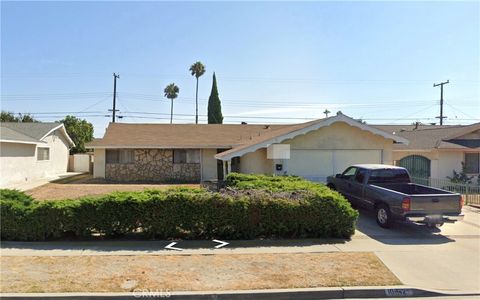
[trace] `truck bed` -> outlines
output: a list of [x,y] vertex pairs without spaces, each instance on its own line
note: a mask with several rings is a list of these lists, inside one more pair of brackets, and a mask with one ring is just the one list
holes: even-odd
[[375,183],[373,185],[396,191],[404,194],[411,195],[433,194],[437,195],[448,194],[453,194],[451,192],[435,188],[417,184],[413,183]]
[[370,186],[384,189],[388,191],[395,192],[403,194],[411,200],[410,212],[405,215],[431,214],[461,213],[460,195],[459,194],[435,188],[412,183],[378,183]]

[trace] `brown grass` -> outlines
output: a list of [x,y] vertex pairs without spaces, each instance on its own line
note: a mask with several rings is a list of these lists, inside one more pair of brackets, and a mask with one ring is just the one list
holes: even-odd
[[120,256],[81,256],[59,257],[0,257],[1,267],[1,292],[124,292],[136,289],[168,289],[172,291],[267,289],[346,286],[363,286],[396,285],[401,283],[373,253],[356,253],[341,252],[335,253],[260,254],[216,255]]
[[67,184],[63,183],[49,183],[25,192],[28,194],[39,200],[44,200],[73,199],[85,196],[98,196],[117,191],[141,191],[145,189],[165,189],[173,187],[199,187],[199,184],[111,184],[107,183],[103,184],[87,183],[71,183]]

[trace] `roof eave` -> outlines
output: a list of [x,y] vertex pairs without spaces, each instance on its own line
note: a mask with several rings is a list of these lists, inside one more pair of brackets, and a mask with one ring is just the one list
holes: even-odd
[[304,128],[299,129],[270,139],[262,142],[257,143],[245,148],[240,149],[237,151],[234,149],[215,155],[215,158],[225,161],[237,156],[241,156],[247,153],[256,151],[258,149],[267,147],[271,144],[275,143],[279,143],[285,140],[290,139],[295,137],[323,127],[326,127],[338,122],[343,122],[351,126],[362,130],[371,132],[373,134],[382,136],[387,139],[390,139],[396,142],[408,145],[409,141],[402,137],[395,135],[386,132],[371,126],[363,124],[340,113],[334,117],[328,118],[323,121]]
[[44,142],[40,142],[42,141],[36,142],[30,141],[14,140],[4,139],[0,139],[0,142],[9,143],[25,144],[36,145],[42,145],[47,144]]
[[67,139],[71,147],[75,147],[75,144],[68,134],[65,127],[63,123],[62,123],[57,126],[53,128],[49,131],[43,136],[39,139],[42,140],[50,134],[55,131],[59,129],[61,130],[61,131]]

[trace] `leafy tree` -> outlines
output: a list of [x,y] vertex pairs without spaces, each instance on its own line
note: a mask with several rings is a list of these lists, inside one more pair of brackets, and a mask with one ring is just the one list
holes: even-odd
[[89,122],[84,119],[80,119],[70,115],[68,115],[63,119],[57,122],[63,123],[65,127],[68,134],[71,138],[76,146],[70,149],[70,154],[81,153],[86,153],[85,144],[93,140],[93,125]]
[[173,100],[178,97],[179,89],[180,88],[173,83],[172,83],[168,85],[167,86],[164,90],[164,96],[169,99],[171,100],[171,115],[170,124],[172,124],[173,118]]
[[0,122],[39,122],[33,118],[30,114],[23,114],[19,113],[18,116],[15,116],[15,114],[11,112],[3,111],[1,111]]
[[218,93],[216,77],[215,73],[213,73],[213,80],[211,93],[209,98],[208,107],[208,123],[211,124],[222,124],[223,122],[223,117],[221,109],[221,104]]
[[461,165],[461,170],[462,171],[458,172],[455,170],[453,170],[453,176],[451,177],[448,176],[447,178],[453,183],[460,183],[464,184],[468,183],[468,184],[472,183],[473,176],[468,176],[466,171],[466,167],[464,162],[462,162]]
[[191,66],[189,70],[191,71],[191,75],[196,77],[196,106],[195,123],[198,124],[198,89],[199,77],[203,75],[205,72],[205,67],[199,60],[192,65]]

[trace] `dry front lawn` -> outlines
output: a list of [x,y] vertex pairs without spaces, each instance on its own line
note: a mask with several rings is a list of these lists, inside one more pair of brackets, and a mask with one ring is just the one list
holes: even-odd
[[144,256],[85,256],[55,257],[1,257],[1,292],[125,292],[137,289],[168,289],[172,291],[267,289],[317,287],[396,285],[401,283],[373,253],[356,253],[341,252],[335,253],[260,254],[216,255],[176,255]]
[[107,183],[103,184],[85,183],[72,183],[68,184],[60,183],[49,183],[25,192],[28,194],[39,200],[73,199],[85,196],[98,196],[117,191],[141,191],[145,189],[165,189],[173,187],[199,187],[199,184],[113,184]]

